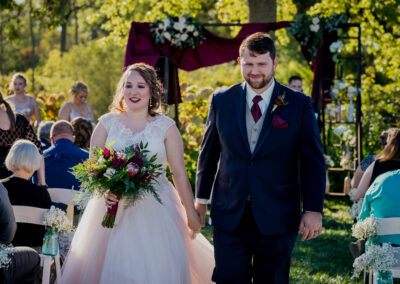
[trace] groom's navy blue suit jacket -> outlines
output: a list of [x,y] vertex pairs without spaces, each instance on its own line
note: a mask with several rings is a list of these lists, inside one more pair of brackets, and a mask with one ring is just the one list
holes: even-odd
[[[215,227],[228,231],[234,230],[240,221],[249,195],[254,217],[260,232],[266,235],[273,235],[297,232],[301,216],[301,210],[322,212],[326,181],[325,166],[319,133],[310,98],[292,90],[276,82],[259,138],[253,153],[251,153],[247,137],[245,113],[246,103],[246,85],[244,82],[228,88],[216,91],[213,95],[206,125],[206,129],[199,156],[196,186],[196,198],[209,199],[212,191],[211,210],[211,218]],[[275,114],[288,123],[288,128],[273,128],[273,118]],[[285,106],[281,105],[272,112],[275,100],[279,96],[284,95]]]

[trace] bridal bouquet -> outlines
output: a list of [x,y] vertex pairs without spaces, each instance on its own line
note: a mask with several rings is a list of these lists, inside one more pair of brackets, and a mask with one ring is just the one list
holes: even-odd
[[[130,146],[120,152],[111,148],[112,142],[104,149],[96,148],[92,149],[92,157],[82,163],[72,168],[72,173],[81,183],[81,192],[86,190],[93,194],[102,196],[108,191],[128,201],[131,206],[136,201],[141,199],[148,193],[152,194],[158,202],[162,203],[154,187],[154,179],[163,173],[162,164],[155,164],[158,155],[148,156],[147,144],[139,143],[139,144]],[[118,203],[107,209],[102,222],[103,227],[112,228],[114,224],[115,218],[118,208]]]

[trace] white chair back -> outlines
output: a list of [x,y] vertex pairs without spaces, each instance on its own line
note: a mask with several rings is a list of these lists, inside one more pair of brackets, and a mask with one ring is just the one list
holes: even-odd
[[377,226],[377,235],[387,235],[400,234],[400,217],[393,217],[391,218],[376,218]]
[[17,223],[24,223],[40,225],[44,225],[43,220],[44,222],[44,215],[48,210],[48,209],[26,206],[20,206],[14,205],[13,208],[14,213],[15,217]]
[[67,204],[71,204],[73,203],[72,200],[75,196],[75,195],[79,193],[80,192],[72,189],[60,188],[47,188],[48,191],[52,201],[55,202],[63,203]]
[[[36,207],[14,205],[13,209],[15,217],[17,223],[24,223],[40,225],[44,226],[44,215],[49,209],[45,209]],[[43,268],[42,280],[42,284],[50,284],[50,277],[51,265],[54,259],[55,264],[56,268],[56,272],[57,278],[60,274],[61,269],[60,266],[60,257],[58,252],[57,255],[53,257],[52,256],[40,254],[41,261],[41,265]]]
[[[390,218],[375,218],[377,223],[377,234],[378,236],[389,235],[396,235],[396,234],[400,235],[400,217],[394,217]],[[393,278],[400,278],[400,247],[395,247],[395,257],[398,261],[398,263],[390,269]],[[377,282],[377,273],[374,271],[370,277],[370,281],[374,284],[378,283]]]

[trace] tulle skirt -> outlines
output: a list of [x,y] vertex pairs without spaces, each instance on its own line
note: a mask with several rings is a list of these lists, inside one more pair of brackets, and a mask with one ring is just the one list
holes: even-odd
[[90,200],[75,234],[69,253],[62,269],[60,283],[101,283],[108,284],[112,283],[157,284],[198,284],[211,283],[211,277],[214,266],[213,249],[212,245],[199,233],[193,241],[186,225],[186,214],[175,190],[170,183],[165,180],[158,185],[158,191],[163,203],[162,205],[150,195],[131,206],[125,206],[124,199],[120,201],[114,228],[108,229],[102,227],[101,222],[106,209],[103,198],[94,198]]

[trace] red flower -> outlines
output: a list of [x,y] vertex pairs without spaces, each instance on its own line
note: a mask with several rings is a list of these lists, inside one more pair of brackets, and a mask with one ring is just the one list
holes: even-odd
[[277,105],[279,105],[277,106],[283,105],[284,101],[279,97],[277,99],[276,97],[275,104]]
[[135,157],[133,157],[129,159],[128,162],[129,163],[131,162],[136,164],[140,167],[144,166],[143,165],[143,160],[141,158]]
[[108,150],[110,149],[104,148],[104,154],[103,155],[104,159],[108,160],[110,156],[110,152],[112,151]]

